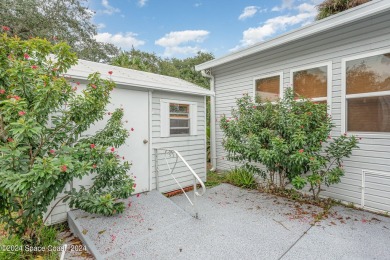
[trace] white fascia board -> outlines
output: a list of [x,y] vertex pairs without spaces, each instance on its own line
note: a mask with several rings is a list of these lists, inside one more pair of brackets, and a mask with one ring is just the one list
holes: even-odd
[[[215,93],[209,90],[205,89],[200,89],[198,90],[182,88],[178,87],[167,87],[167,86],[154,83],[147,82],[135,81],[135,80],[130,82],[126,81],[115,80],[115,77],[112,77],[112,79],[116,84],[120,84],[120,85],[133,87],[146,89],[149,90],[156,90],[172,92],[178,93],[189,94],[205,96],[213,96],[216,94]],[[88,80],[88,76],[86,75],[80,75],[72,73],[67,73],[64,75],[69,76],[73,77],[71,78],[73,79]]]
[[319,33],[342,26],[346,24],[358,21],[366,18],[372,16],[389,11],[390,9],[390,0],[378,0],[369,2],[360,6],[355,7],[348,10],[321,20],[301,28],[292,31],[267,41],[253,45],[252,46],[207,62],[195,66],[195,70],[199,71],[211,68],[245,57],[264,51],[268,49],[289,43],[295,40],[301,39],[317,33]]

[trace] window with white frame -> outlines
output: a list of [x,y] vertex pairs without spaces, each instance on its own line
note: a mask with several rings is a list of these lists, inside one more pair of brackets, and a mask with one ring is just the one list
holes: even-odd
[[390,52],[385,53],[358,58],[352,59],[344,60],[345,64],[345,114],[346,118],[345,122],[345,130],[354,132],[383,133],[390,133]]
[[179,101],[171,100],[161,100],[161,137],[180,136],[197,135],[197,104],[194,102]]
[[316,65],[309,67],[297,69],[291,71],[292,87],[293,87],[294,95],[296,99],[303,98],[308,98],[315,102],[320,103],[327,103],[328,97],[328,93],[330,90],[330,78],[330,64],[326,64]]
[[181,135],[185,134],[189,135],[190,133],[190,106],[189,104],[169,103],[169,108],[170,112],[169,116],[170,122],[170,135]]
[[257,78],[254,79],[255,89],[255,97],[261,101],[259,102],[270,101],[272,102],[278,100],[282,95],[282,90],[283,86],[282,79],[282,73],[277,73],[279,74],[273,74],[267,75]]

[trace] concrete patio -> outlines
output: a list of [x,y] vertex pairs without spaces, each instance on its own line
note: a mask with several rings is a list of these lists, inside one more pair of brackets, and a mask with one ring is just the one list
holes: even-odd
[[92,215],[78,210],[69,213],[69,223],[71,228],[89,248],[97,259],[390,259],[390,218],[339,206],[331,208],[328,218],[314,225],[310,224],[323,209],[310,205],[297,203],[280,197],[242,189],[226,184],[222,184],[207,191],[205,195],[198,200],[200,219],[192,218],[192,209],[183,194],[169,199],[155,191],[131,197],[126,203],[127,207],[123,214],[109,218]]

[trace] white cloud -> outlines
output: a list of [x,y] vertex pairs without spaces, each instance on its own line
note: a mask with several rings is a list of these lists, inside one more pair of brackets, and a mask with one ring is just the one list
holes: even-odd
[[238,45],[229,51],[235,51],[239,49],[265,40],[278,33],[285,31],[288,27],[296,25],[306,25],[312,22],[317,13],[315,6],[307,3],[303,3],[293,9],[299,12],[295,15],[284,15],[275,17],[267,20],[262,26],[249,28],[243,32],[243,37],[239,45]]
[[101,5],[105,8],[102,12],[106,14],[111,15],[115,13],[119,13],[120,11],[120,9],[113,7],[109,4],[108,0],[102,0]]
[[103,23],[98,23],[97,25],[97,29],[102,29],[106,27],[107,26]]
[[122,48],[123,49],[128,50],[132,48],[132,46],[136,47],[141,46],[145,44],[145,42],[136,38],[137,34],[130,32],[125,33],[125,34],[121,33],[113,34],[105,32],[106,33],[99,33],[95,36],[93,37],[97,40],[95,41],[101,42],[110,43]]
[[276,6],[272,8],[272,11],[282,11],[286,9],[292,9],[293,7],[294,1],[296,0],[283,0],[281,6]]
[[196,3],[195,2],[194,7],[199,7],[203,4],[199,2],[200,3]]
[[240,20],[246,20],[244,19],[252,17],[258,12],[259,8],[256,6],[249,6],[245,7],[243,11],[239,17],[237,18]]
[[161,46],[165,48],[164,53],[165,56],[171,56],[175,54],[192,54],[197,52],[201,50],[201,48],[195,44],[202,43],[206,39],[210,32],[203,30],[186,30],[182,31],[171,32],[167,34],[163,37],[155,41],[155,44]]
[[138,0],[138,5],[141,7],[143,7],[146,3],[148,0]]

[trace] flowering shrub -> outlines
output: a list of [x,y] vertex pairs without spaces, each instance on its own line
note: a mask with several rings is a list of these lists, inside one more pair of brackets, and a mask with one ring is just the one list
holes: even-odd
[[122,124],[123,111],[119,109],[113,112],[105,128],[92,136],[82,137],[82,133],[89,129],[92,124],[104,117],[106,106],[109,102],[110,92],[116,85],[110,80],[102,80],[97,73],[89,75],[87,87],[79,93],[75,93],[74,84],[63,75],[71,66],[77,63],[76,55],[70,51],[70,47],[64,43],[53,45],[46,40],[34,38],[24,41],[14,37],[8,37],[5,32],[0,38],[0,222],[4,222],[10,234],[24,235],[31,238],[34,236],[34,225],[42,222],[42,216],[47,210],[49,205],[71,180],[95,173],[94,182],[91,187],[69,190],[65,199],[69,199],[70,205],[94,213],[109,215],[122,212],[125,206],[119,199],[128,197],[133,191],[133,181],[127,174],[129,162],[122,162],[115,149],[124,143],[129,134]]
[[254,168],[259,164],[264,165],[268,173],[263,175],[268,181],[271,188],[284,188],[290,182],[296,189],[302,189],[308,184],[315,199],[317,198],[324,185],[328,186],[339,182],[344,173],[342,166],[343,158],[351,155],[353,149],[357,147],[358,140],[355,136],[347,137],[345,134],[333,139],[329,134],[334,126],[331,121],[331,117],[327,113],[326,104],[318,104],[305,99],[301,101],[294,100],[294,95],[291,89],[287,89],[283,98],[275,103],[268,102],[260,104],[254,103],[248,95],[237,100],[237,109],[233,110],[231,119],[223,116],[221,120],[221,127],[225,135],[223,143],[225,149],[228,153],[228,160],[251,164]]

